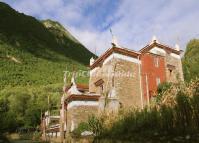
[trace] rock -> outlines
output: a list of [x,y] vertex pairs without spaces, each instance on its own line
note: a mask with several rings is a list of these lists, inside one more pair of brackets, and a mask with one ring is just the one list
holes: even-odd
[[155,131],[154,136],[158,136],[159,135],[157,131],[156,133]]
[[183,141],[183,137],[179,136],[177,138],[176,136],[173,140],[178,142]]
[[188,141],[190,139],[190,135],[186,135],[185,139],[186,138]]
[[166,138],[167,137],[164,136],[160,137],[160,140],[165,140]]
[[93,135],[93,132],[89,131],[85,131],[81,133],[81,136],[88,136]]

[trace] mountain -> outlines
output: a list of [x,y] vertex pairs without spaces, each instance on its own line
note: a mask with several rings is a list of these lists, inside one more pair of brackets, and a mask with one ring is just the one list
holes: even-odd
[[[72,35],[71,34],[68,30],[67,30],[59,23],[55,21],[53,21],[49,19],[47,20],[43,20],[42,22],[47,29],[55,35],[56,35],[57,40],[59,40],[63,38],[64,37],[66,37],[71,40],[77,43],[81,43]],[[64,41],[59,41],[62,42]]]
[[183,69],[184,75],[186,81],[189,81],[196,78],[197,77],[199,77],[199,39],[194,39],[190,41],[187,45],[185,53],[182,61],[183,65]]
[[[65,70],[70,71],[79,70],[88,71],[87,65],[89,64],[89,59],[96,56],[85,47],[67,30],[59,23],[51,20],[40,21],[35,18],[16,11],[7,4],[0,2],[0,124],[1,122],[0,133],[11,131],[12,132],[21,127],[29,128],[30,127],[36,128],[40,123],[40,118],[42,113],[49,109],[59,111],[55,113],[59,113],[60,101],[62,95],[63,75]],[[88,77],[78,76],[77,78],[77,82],[86,83],[88,82]],[[70,81],[71,74],[68,74],[67,81]]]
[[[90,57],[96,56],[92,53],[85,47],[68,31],[59,23],[51,20],[40,21],[33,17],[18,12],[13,9],[8,5],[4,3],[0,2],[0,89],[4,89],[5,87],[26,86],[36,86],[53,84],[62,83],[63,79],[63,71],[67,69],[71,71],[74,69],[88,70],[86,66],[89,62]],[[86,82],[87,78],[80,77],[78,80],[82,82]]]

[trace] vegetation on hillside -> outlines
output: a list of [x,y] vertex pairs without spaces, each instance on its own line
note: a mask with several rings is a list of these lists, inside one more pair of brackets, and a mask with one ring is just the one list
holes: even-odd
[[[88,50],[59,23],[51,20],[40,21],[32,17],[16,11],[6,4],[0,1],[0,132],[11,131],[16,131],[16,129],[23,127],[37,127],[40,121],[41,112],[47,111],[47,96],[50,96],[51,100],[51,108],[59,107],[60,99],[62,92],[63,75],[65,70],[71,71],[76,70],[87,70],[87,66],[90,58],[95,55]],[[77,82],[87,83],[89,77],[78,77]],[[70,82],[70,76],[66,79]]]
[[194,78],[199,77],[199,39],[194,39],[190,41],[187,45],[184,56],[182,61],[183,67],[184,77],[186,81],[190,81],[192,79],[196,79]]
[[40,121],[41,117],[41,113],[44,113],[48,108],[48,97],[50,101],[49,108],[51,109],[55,108],[55,109],[59,108],[60,99],[61,95],[60,86],[59,84],[55,84],[53,85],[34,87],[28,86],[30,87],[24,87],[6,88],[0,92],[1,95],[0,100],[0,121],[1,125],[0,128],[0,132],[7,131],[16,131],[16,129],[20,129],[21,127],[26,128],[38,128],[39,126]]
[[[59,23],[48,20],[43,23],[30,16],[25,15],[17,12],[4,3],[0,3],[0,62],[1,70],[0,81],[1,89],[8,85],[14,86],[19,85],[43,85],[56,83],[62,81],[63,73],[67,66],[71,71],[74,65],[77,69],[82,69],[86,70],[85,64],[86,66],[89,62],[89,59],[94,55],[89,51],[81,44],[66,30]],[[46,26],[47,24],[51,26]]]

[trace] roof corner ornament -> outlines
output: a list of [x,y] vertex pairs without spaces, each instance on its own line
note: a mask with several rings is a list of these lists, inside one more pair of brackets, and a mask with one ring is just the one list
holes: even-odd
[[76,73],[73,72],[72,79],[71,77],[71,82],[72,86],[71,87],[68,91],[67,93],[71,95],[73,94],[77,95],[81,95],[82,93],[79,91],[75,82],[75,79]]
[[152,43],[157,43],[158,41],[156,36],[154,35],[152,38],[151,44]]
[[111,43],[113,47],[120,47],[118,44],[118,43],[117,39],[115,35],[113,35],[112,30],[111,28],[110,31],[112,38],[112,42]]
[[72,85],[76,86],[75,79],[76,78],[76,74],[77,73],[73,72],[71,80]]
[[175,50],[180,51],[180,46],[177,44],[175,44]]

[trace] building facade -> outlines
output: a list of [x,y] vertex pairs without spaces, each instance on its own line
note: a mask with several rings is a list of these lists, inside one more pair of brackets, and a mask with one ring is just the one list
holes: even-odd
[[118,98],[120,107],[134,107],[143,108],[145,105],[149,105],[151,97],[156,95],[157,88],[160,83],[167,82],[171,82],[175,83],[183,80],[183,74],[182,70],[181,57],[182,50],[179,49],[179,46],[172,47],[159,43],[155,37],[151,42],[139,51],[135,51],[124,48],[113,44],[113,47],[111,48],[96,60],[91,59],[90,64],[90,72],[89,91],[94,93],[103,94],[111,94],[114,89],[114,96]]
[[[72,132],[76,127],[77,129],[79,123],[86,121],[91,114],[97,115],[97,114],[107,110],[113,112],[117,112],[121,108],[142,108],[147,105],[150,105],[150,99],[156,95],[158,85],[164,82],[172,82],[174,83],[183,81],[183,74],[182,69],[181,56],[182,50],[180,50],[178,45],[172,47],[159,43],[155,37],[153,40],[143,48],[140,51],[136,51],[124,48],[113,42],[111,48],[109,49],[97,59],[90,58],[90,72],[89,83],[88,87],[77,85],[73,75],[70,86],[64,87],[64,94],[62,98],[61,103],[62,107],[60,111],[60,134],[61,138],[65,138],[63,134]],[[107,99],[109,102],[105,103]]]

